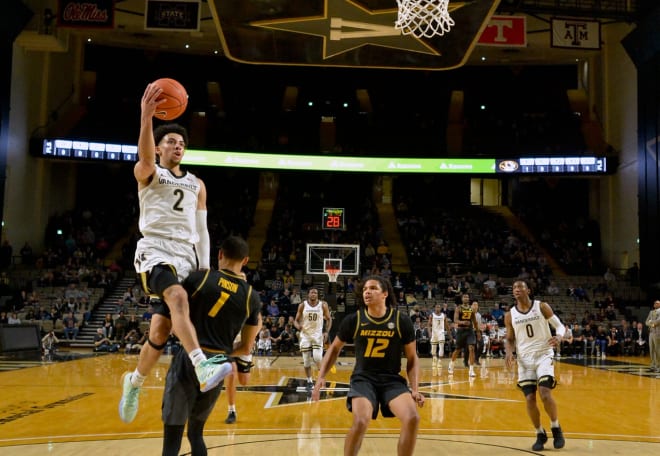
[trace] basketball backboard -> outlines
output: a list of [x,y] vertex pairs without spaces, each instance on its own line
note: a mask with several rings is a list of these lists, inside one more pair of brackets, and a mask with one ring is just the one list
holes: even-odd
[[327,270],[330,266],[334,269],[340,268],[342,275],[359,275],[359,269],[360,246],[352,244],[317,244],[311,243],[306,245],[306,274],[312,274],[327,275]]

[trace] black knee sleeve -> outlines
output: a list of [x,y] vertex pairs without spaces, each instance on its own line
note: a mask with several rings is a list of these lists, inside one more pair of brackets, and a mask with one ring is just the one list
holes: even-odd
[[537,385],[535,380],[525,380],[524,381],[520,381],[517,385],[519,389],[523,392],[524,396],[528,396],[529,394],[533,394],[535,393],[537,389]]
[[149,337],[148,339],[148,344],[153,348],[159,351],[163,349],[164,349],[167,344],[167,341],[166,341],[162,344],[158,345],[153,342],[152,341]]
[[556,381],[554,377],[547,375],[549,376],[544,376],[539,379],[538,384],[540,386],[542,386],[550,389],[554,389],[556,386]]

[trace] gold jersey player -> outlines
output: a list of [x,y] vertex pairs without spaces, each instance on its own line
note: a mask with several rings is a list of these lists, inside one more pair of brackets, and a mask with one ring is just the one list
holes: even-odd
[[474,367],[475,357],[475,349],[477,338],[480,334],[475,312],[471,304],[471,300],[469,294],[465,293],[462,296],[460,305],[456,307],[454,314],[454,321],[456,324],[456,344],[455,349],[452,354],[448,369],[448,374],[453,374],[454,370],[454,363],[462,349],[468,350],[469,356],[469,377],[475,377]]
[[[527,413],[537,433],[537,439],[531,448],[535,451],[541,451],[548,439],[546,432],[541,423],[540,411],[537,402],[537,388],[545,411],[550,419],[554,449],[564,448],[565,440],[559,423],[557,406],[551,392],[557,384],[554,374],[554,348],[559,345],[566,329],[548,303],[530,299],[528,285],[523,281],[517,281],[512,285],[515,304],[505,315],[504,319],[506,327],[506,353],[505,362],[508,369],[512,368],[514,360],[513,353],[515,347],[518,369],[518,386],[525,396]],[[556,337],[552,335],[549,324],[555,328]]]
[[[344,442],[344,455],[357,455],[370,421],[376,418],[380,409],[383,417],[397,417],[401,423],[397,451],[398,456],[414,454],[420,419],[417,407],[424,405],[424,396],[418,391],[419,361],[416,352],[415,331],[410,317],[399,312],[391,282],[381,276],[368,276],[357,289],[359,311],[348,315],[341,322],[338,332],[323,359],[312,394],[312,401],[320,400],[321,388],[325,387],[325,376],[332,367],[345,344],[354,342],[356,361],[350,380],[350,388],[347,398],[347,409],[353,413],[353,422]],[[400,374],[402,352],[406,358],[407,379]]]
[[153,116],[161,100],[162,89],[150,83],[144,92],[141,103],[141,124],[138,142],[138,161],[134,167],[134,175],[137,182],[140,212],[139,228],[143,237],[138,241],[134,262],[142,287],[147,294],[158,296],[161,300],[151,320],[148,342],[141,349],[136,370],[125,374],[122,380],[122,396],[119,406],[119,416],[126,423],[133,421],[137,413],[139,391],[149,373],[158,360],[171,332],[178,337],[196,369],[201,391],[207,391],[221,382],[226,375],[232,372],[231,364],[224,358],[207,359],[199,344],[195,329],[189,318],[189,301],[181,281],[195,270],[208,270],[210,266],[210,243],[206,220],[206,188],[203,181],[180,167],[188,141],[186,129],[176,124],[165,124],[153,130]]
[[302,356],[304,369],[307,379],[307,387],[311,389],[314,383],[312,376],[312,365],[319,367],[323,356],[323,346],[332,325],[332,319],[327,302],[319,299],[318,288],[310,288],[308,291],[308,298],[299,304],[294,322],[295,327],[300,331],[300,349]]

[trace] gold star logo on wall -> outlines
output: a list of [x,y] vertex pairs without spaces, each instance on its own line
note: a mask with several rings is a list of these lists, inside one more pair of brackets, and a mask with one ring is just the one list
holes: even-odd
[[411,35],[403,35],[394,26],[398,13],[396,0],[281,0],[274,2],[221,2],[217,0],[208,0],[227,56],[242,63],[329,66],[347,66],[369,68],[451,69],[463,65],[467,60],[480,34],[497,7],[499,0],[477,0],[449,3],[449,13],[455,23],[450,32],[431,38],[417,38]]

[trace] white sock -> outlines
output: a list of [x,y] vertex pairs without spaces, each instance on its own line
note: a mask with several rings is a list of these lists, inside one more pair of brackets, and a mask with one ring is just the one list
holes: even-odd
[[235,404],[233,404],[228,406],[228,411],[231,412],[236,412]]
[[545,431],[543,427],[541,426],[535,430],[537,431],[535,432],[540,433],[545,433]]
[[551,428],[557,428],[561,425],[559,425],[559,421],[557,420],[555,421],[551,421]]
[[197,367],[201,362],[206,360],[207,359],[203,352],[201,348],[197,348],[188,354],[191,361],[194,367]]
[[132,373],[131,378],[131,382],[134,387],[141,387],[146,379],[146,376],[140,374],[137,368],[136,368],[134,372]]

